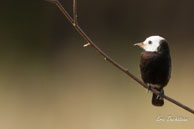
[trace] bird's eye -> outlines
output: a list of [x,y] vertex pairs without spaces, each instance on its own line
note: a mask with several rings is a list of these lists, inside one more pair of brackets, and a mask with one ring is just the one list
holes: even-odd
[[149,41],[148,44],[152,44],[152,41]]

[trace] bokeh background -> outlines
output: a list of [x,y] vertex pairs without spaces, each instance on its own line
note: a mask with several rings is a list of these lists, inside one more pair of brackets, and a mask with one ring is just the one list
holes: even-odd
[[[188,129],[194,126],[193,122],[194,118],[192,114],[167,101],[164,106],[160,108],[152,106],[151,101],[152,94],[147,92],[133,80],[107,62],[92,49],[89,47],[83,48],[82,46],[86,43],[66,19],[55,5],[41,0],[8,0],[6,1],[1,1],[0,10],[1,19],[0,22],[0,84],[0,128],[5,129],[132,129],[136,128],[153,129]],[[193,82],[194,74],[194,24],[194,2],[190,0],[143,0],[83,0],[78,2],[78,16],[79,24],[94,42],[111,57],[121,64],[138,77],[140,77],[138,65],[141,49],[133,46],[134,43],[142,41],[147,37],[153,35],[160,35],[164,37],[168,40],[170,45],[173,64],[172,73],[172,77],[168,85],[165,89],[165,93],[171,97],[193,108],[194,108],[194,86]],[[184,117],[189,120],[185,122],[166,122],[169,115],[176,117]],[[60,0],[69,13],[72,14],[72,0]],[[158,116],[164,117],[166,121],[156,121]]]

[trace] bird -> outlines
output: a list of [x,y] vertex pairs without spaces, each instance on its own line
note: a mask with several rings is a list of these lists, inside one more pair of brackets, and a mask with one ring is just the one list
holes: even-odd
[[[149,90],[152,88],[157,90],[162,94],[164,95],[164,91],[163,89],[168,83],[170,79],[171,75],[171,62],[170,49],[168,43],[166,39],[160,36],[156,35],[146,38],[144,42],[142,42],[134,44],[136,46],[140,46],[138,47],[143,48],[143,51],[141,52],[139,68],[140,68],[141,76],[141,77],[144,82],[148,87],[148,91]],[[164,101],[162,97],[153,93],[152,98],[152,105],[160,107],[164,105]]]

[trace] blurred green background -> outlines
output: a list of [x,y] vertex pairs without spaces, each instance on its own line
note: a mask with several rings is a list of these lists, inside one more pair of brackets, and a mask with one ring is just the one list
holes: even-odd
[[[136,128],[155,129],[186,129],[194,126],[193,122],[194,118],[192,114],[167,101],[164,106],[160,108],[152,106],[151,101],[152,94],[147,92],[134,81],[110,64],[103,60],[94,50],[89,47],[84,48],[82,47],[85,42],[66,19],[55,5],[41,0],[34,0],[30,1],[22,0],[8,0],[1,2],[0,9],[1,20],[0,21],[0,45],[0,72],[0,128],[5,129],[132,129]],[[170,45],[173,64],[172,73],[172,77],[168,85],[165,89],[165,93],[171,97],[193,108],[194,108],[194,96],[193,92],[194,88],[193,80],[194,74],[194,34],[194,2],[190,0],[181,1],[177,0],[122,0],[118,1],[114,0],[83,0],[78,2],[78,16],[79,24],[95,43],[110,56],[138,77],[140,77],[139,68],[139,62],[141,49],[133,46],[134,43],[142,41],[147,37],[153,35],[159,35],[164,37],[168,40]],[[178,122],[156,121],[157,117],[161,116],[167,119],[169,114],[174,117],[185,117],[189,120],[185,122]],[[72,14],[72,0],[60,0],[69,13]]]

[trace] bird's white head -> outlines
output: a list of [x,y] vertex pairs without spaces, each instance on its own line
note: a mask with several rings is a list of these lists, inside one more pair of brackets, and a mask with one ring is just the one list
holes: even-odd
[[145,51],[150,52],[154,52],[158,51],[158,47],[160,46],[160,42],[161,40],[165,40],[165,38],[158,36],[151,36],[147,38],[146,39],[144,42],[140,43],[137,43],[133,45],[138,46],[144,49]]

